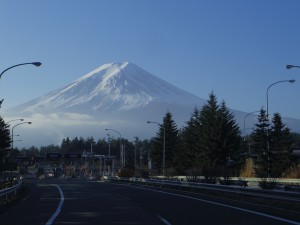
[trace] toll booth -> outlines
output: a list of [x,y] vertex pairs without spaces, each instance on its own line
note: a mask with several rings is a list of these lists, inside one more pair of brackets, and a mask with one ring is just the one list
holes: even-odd
[[45,164],[44,167],[50,167],[54,168],[58,167],[62,167],[62,158],[63,154],[61,153],[48,153],[45,155],[44,164]]
[[63,154],[63,161],[62,161],[64,173],[67,176],[75,177],[74,176],[78,177],[82,175],[81,167],[82,163],[82,156],[81,154],[73,153],[67,153]]
[[87,176],[96,176],[100,177],[105,176],[113,176],[115,173],[115,156],[97,155],[96,155],[92,152],[88,152],[84,151],[82,155],[82,159],[84,163],[83,166],[84,174]]

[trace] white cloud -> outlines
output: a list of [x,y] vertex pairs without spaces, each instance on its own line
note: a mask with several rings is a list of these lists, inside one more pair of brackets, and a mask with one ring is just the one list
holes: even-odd
[[[31,126],[36,128],[41,127],[47,128],[54,127],[62,127],[73,126],[84,125],[82,126],[91,125],[97,126],[102,125],[109,124],[109,122],[103,121],[99,121],[93,117],[89,115],[85,114],[73,113],[57,113],[43,114],[35,113],[37,114],[33,114],[28,117],[23,117],[24,121],[28,121],[32,122]],[[16,118],[5,118],[6,121],[13,120]]]

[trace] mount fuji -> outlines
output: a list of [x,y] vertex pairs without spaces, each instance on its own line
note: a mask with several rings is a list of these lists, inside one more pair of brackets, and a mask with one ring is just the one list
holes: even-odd
[[180,89],[147,72],[136,65],[128,62],[123,63],[115,63],[105,64],[87,74],[62,88],[53,91],[45,95],[10,109],[5,112],[5,117],[11,119],[22,118],[33,123],[29,126],[22,126],[18,127],[22,134],[22,145],[33,145],[38,146],[52,144],[60,144],[63,138],[70,137],[87,137],[91,136],[96,139],[105,137],[107,133],[106,128],[117,130],[126,138],[130,140],[137,136],[140,138],[149,138],[155,135],[158,127],[154,125],[149,125],[145,122],[149,120],[161,123],[164,116],[167,112],[172,112],[174,120],[180,129],[189,118],[195,107],[200,107],[204,104],[205,100]]
[[[174,86],[131,63],[126,62],[124,63],[115,63],[105,64],[87,74],[64,87],[53,91],[45,95],[10,109],[5,112],[5,117],[11,120],[17,118],[23,118],[27,121],[32,121],[31,125],[18,127],[18,132],[21,132],[22,140],[22,146],[43,146],[51,144],[60,144],[63,138],[86,137],[93,137],[97,139],[105,137],[107,133],[106,128],[117,130],[124,137],[131,140],[136,136],[141,139],[153,137],[159,128],[153,124],[149,125],[145,122],[149,120],[161,123],[164,116],[167,112],[171,112],[174,120],[179,128],[185,125],[189,119],[195,107],[200,108],[205,102],[205,100],[189,93]],[[242,124],[244,118],[247,113],[239,111],[232,110],[238,123]],[[254,116],[248,119],[249,124],[254,124],[256,118]],[[291,123],[296,121],[299,128],[300,122],[296,120]],[[112,133],[116,138],[119,136],[115,133]]]
[[145,71],[139,67],[131,63],[126,62],[124,63],[117,63],[105,64],[96,69],[68,85],[60,89],[51,92],[43,96],[14,108],[13,111],[23,114],[60,112],[83,113],[91,115],[108,114],[128,113],[132,114],[136,110],[148,108],[148,110],[161,108],[165,113],[167,109],[177,108],[193,107],[204,104],[204,100],[195,96],[172,85]]

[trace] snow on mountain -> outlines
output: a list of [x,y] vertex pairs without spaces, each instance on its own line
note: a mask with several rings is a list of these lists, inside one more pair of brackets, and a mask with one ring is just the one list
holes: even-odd
[[141,108],[154,103],[173,104],[177,104],[189,107],[193,107],[198,104],[203,104],[203,100],[172,85],[145,71],[139,67],[131,63],[126,62],[124,63],[113,63],[103,65],[68,85],[62,88],[24,104],[19,106],[15,110],[18,112],[34,113],[57,112],[79,112],[92,113],[110,111],[123,111]]
[[[53,91],[45,95],[6,111],[6,116],[12,119],[21,117],[33,122],[31,126],[26,129],[26,140],[33,136],[38,138],[41,143],[45,136],[48,145],[55,135],[55,142],[60,143],[63,137],[88,136],[93,136],[96,138],[100,136],[105,137],[104,129],[108,127],[119,130],[124,136],[130,138],[138,135],[142,138],[148,138],[154,135],[158,127],[146,125],[146,121],[151,120],[161,122],[166,112],[171,112],[179,128],[182,127],[189,118],[194,108],[202,106],[205,100],[180,89],[147,72],[136,65],[128,62],[123,63],[115,63],[105,64],[87,74],[64,87]],[[17,129],[23,129],[23,126]]]

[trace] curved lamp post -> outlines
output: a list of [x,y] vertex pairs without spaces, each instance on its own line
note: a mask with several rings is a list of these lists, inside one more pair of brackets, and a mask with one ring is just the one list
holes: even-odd
[[267,118],[268,127],[267,134],[267,142],[268,158],[268,178],[270,177],[269,170],[270,170],[269,165],[269,159],[270,161],[269,157],[270,147],[269,132],[269,128],[270,124],[269,120],[268,103],[268,93],[270,88],[274,85],[277,85],[275,84],[286,82],[293,83],[296,81],[293,79],[289,80],[283,80],[275,82],[268,86],[266,95],[267,97],[267,116],[266,114]]
[[165,129],[163,125],[157,122],[149,121],[147,121],[148,125],[150,123],[156,124],[162,128],[164,132],[163,137],[163,166],[162,164],[163,172],[163,178],[165,175],[165,146],[166,148],[165,144],[166,146],[165,135]]
[[267,97],[267,116],[268,122],[269,124],[269,120],[268,105],[268,94],[269,90],[273,85],[284,82],[294,83],[296,81],[293,79],[289,80],[283,80],[275,82],[268,86],[267,91],[267,95],[266,93]]
[[[246,122],[246,118],[250,115],[261,111],[254,111],[252,112],[251,112],[245,115],[244,120],[244,141],[246,141],[246,127],[245,126]],[[248,136],[247,134],[248,147],[249,155],[251,155],[250,146],[249,139],[248,141]]]
[[286,69],[299,68],[300,68],[300,66],[292,65],[286,65]]
[[1,80],[2,75],[8,70],[18,66],[26,65],[31,64],[38,67],[42,65],[42,63],[40,62],[33,62],[29,63],[23,63],[12,66],[8,68],[1,72],[0,77]]
[[24,119],[15,119],[13,120],[8,121],[5,123],[9,123],[15,121],[24,121]]
[[[28,63],[25,63],[17,64],[6,69],[2,71],[0,75],[0,80],[2,76],[6,71],[7,71],[15,67],[21,66],[24,65],[29,65],[29,64],[33,65],[37,67],[41,66],[43,64],[40,62],[32,62]],[[4,99],[0,100],[0,108],[2,104]]]
[[33,122],[21,122],[23,123],[19,123],[13,126],[12,131],[12,133],[11,138],[12,136],[12,141],[11,150],[13,150],[13,142],[14,144],[13,136],[14,138],[13,132],[15,127],[20,125],[23,124],[30,124]]
[[122,155],[122,140],[121,142],[122,138],[121,133],[115,130],[111,129],[104,129],[107,131],[112,131],[117,133],[118,135],[119,133],[120,143],[120,155],[121,167],[123,170],[125,162],[125,157],[123,153]]
[[254,111],[252,112],[251,112],[245,115],[244,120],[244,134],[246,137],[246,129],[245,125],[246,123],[246,119],[249,115],[260,112],[261,111]]

